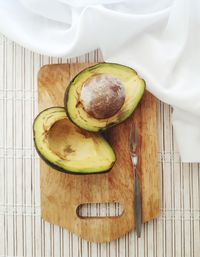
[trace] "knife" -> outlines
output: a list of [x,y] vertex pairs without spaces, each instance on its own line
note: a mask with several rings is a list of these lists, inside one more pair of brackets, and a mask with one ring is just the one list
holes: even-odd
[[132,126],[131,126],[129,134],[129,147],[130,155],[132,163],[134,175],[134,208],[135,220],[137,236],[140,237],[141,235],[141,194],[139,182],[138,169],[138,134],[136,126],[134,124],[134,134],[132,137]]

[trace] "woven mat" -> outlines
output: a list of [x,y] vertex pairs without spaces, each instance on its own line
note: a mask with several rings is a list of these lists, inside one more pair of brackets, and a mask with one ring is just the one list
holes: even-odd
[[[109,243],[101,244],[90,243],[83,240],[68,231],[57,226],[51,225],[41,220],[40,211],[39,166],[39,159],[33,147],[32,134],[32,121],[38,112],[37,105],[37,72],[42,65],[51,63],[90,62],[102,61],[102,58],[98,50],[77,58],[70,59],[62,58],[52,58],[32,53],[17,45],[3,36],[0,36],[0,155],[0,257],[12,256],[23,257],[65,257],[131,257],[135,256],[140,257],[148,256],[169,257],[175,256],[180,257],[200,257],[200,166],[196,164],[182,164],[177,149],[174,139],[174,135],[171,123],[171,107],[163,103],[159,102],[159,128],[160,146],[158,154],[160,166],[162,207],[160,217],[142,226],[142,239],[137,239],[136,234],[132,232],[117,240]],[[93,211],[100,212],[101,205],[92,206],[88,205],[84,207],[89,215]],[[107,213],[114,211],[112,206],[107,206]]]

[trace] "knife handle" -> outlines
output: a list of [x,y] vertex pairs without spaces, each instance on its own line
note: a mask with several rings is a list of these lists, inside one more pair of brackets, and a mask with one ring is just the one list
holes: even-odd
[[141,193],[140,189],[139,180],[136,168],[135,170],[135,174],[134,187],[134,207],[135,217],[135,221],[137,236],[140,237],[141,235],[141,224],[142,220],[141,213]]

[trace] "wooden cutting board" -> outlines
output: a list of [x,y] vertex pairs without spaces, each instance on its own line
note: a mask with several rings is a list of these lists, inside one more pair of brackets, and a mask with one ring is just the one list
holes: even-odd
[[[160,182],[159,175],[157,153],[157,102],[156,98],[146,91],[140,104],[132,117],[123,123],[109,130],[107,134],[108,139],[113,147],[117,157],[117,161],[111,171],[107,173],[95,175],[77,175],[65,174],[54,170],[41,161],[41,208],[42,218],[51,223],[59,225],[66,228],[70,231],[89,241],[100,242],[110,241],[118,238],[134,228],[135,228],[133,202],[133,173],[128,148],[128,137],[130,124],[134,122],[138,128],[140,149],[139,150],[139,157],[140,184],[142,195],[142,219],[143,223],[148,221],[159,215],[160,211],[160,191],[159,186]],[[58,64],[43,66],[39,72],[38,78],[39,102],[39,111],[52,106],[63,106],[63,102],[64,92],[70,80],[80,71],[84,68],[93,64]],[[80,217],[77,213],[77,209],[79,205],[87,203],[109,203],[118,202],[124,207],[123,213],[119,216],[107,217]]]

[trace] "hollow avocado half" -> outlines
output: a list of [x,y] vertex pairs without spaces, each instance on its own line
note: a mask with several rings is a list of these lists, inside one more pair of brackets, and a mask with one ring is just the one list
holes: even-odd
[[68,118],[63,107],[53,107],[44,110],[35,118],[33,126],[34,140],[36,149],[42,159],[53,168],[63,172],[77,174],[84,174],[99,173],[107,171],[113,166],[116,159],[115,154],[108,142],[100,134],[88,132],[74,125]]
[[[138,76],[135,70],[129,67],[122,65],[114,63],[100,63],[93,66],[87,68],[83,70],[78,74],[74,78],[70,83],[66,90],[64,100],[64,104],[66,112],[71,121],[81,128],[90,131],[96,132],[105,130],[110,127],[118,124],[122,122],[128,118],[132,114],[139,102],[144,92],[145,88],[145,81]],[[123,83],[124,87],[125,95],[125,99],[121,109],[116,112],[113,116],[107,118],[99,119],[95,118],[85,111],[84,107],[80,99],[81,91],[86,81],[92,77],[100,74],[104,74],[119,79]]]

